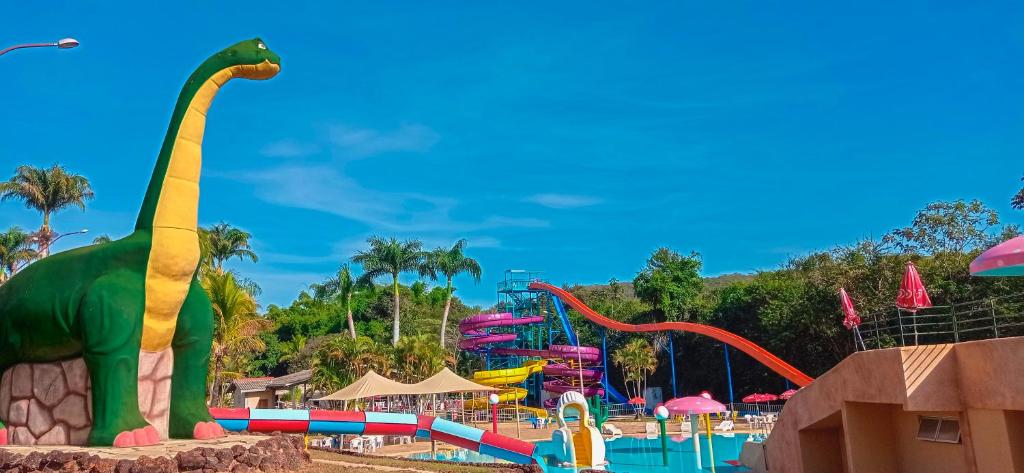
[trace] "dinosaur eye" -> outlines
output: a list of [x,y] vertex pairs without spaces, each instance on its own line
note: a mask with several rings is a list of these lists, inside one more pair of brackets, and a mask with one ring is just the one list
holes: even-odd
[[260,42],[257,45],[258,48],[261,49],[267,49],[264,43]]

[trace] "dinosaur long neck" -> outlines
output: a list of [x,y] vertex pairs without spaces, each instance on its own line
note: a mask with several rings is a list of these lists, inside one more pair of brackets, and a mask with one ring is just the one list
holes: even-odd
[[190,77],[180,93],[137,220],[136,229],[151,229],[156,226],[165,226],[195,230],[198,211],[198,187],[201,165],[201,149],[205,126],[207,110],[222,85],[232,78],[232,68],[220,68],[210,59],[197,69]]
[[177,323],[177,318],[199,264],[200,254],[197,226],[202,142],[205,128],[207,111],[218,90],[235,75],[235,67],[217,68],[207,61],[190,78],[181,92],[136,225],[136,230],[149,230],[152,234],[151,250],[147,261],[145,288],[145,310],[143,323],[142,350],[146,352],[158,352],[170,346]]

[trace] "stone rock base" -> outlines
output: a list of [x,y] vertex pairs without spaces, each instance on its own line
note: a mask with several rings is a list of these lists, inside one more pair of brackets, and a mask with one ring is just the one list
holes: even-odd
[[43,471],[113,473],[171,473],[184,472],[203,473],[226,472],[239,473],[260,472],[292,472],[300,470],[311,463],[308,453],[304,450],[302,436],[275,435],[266,437],[251,445],[234,445],[228,448],[199,447],[170,456],[142,456],[132,459],[121,459],[105,457],[88,451],[53,451],[45,453],[39,451],[23,454],[0,448],[0,471],[7,473],[23,473]]
[[[17,364],[5,371],[0,379],[0,419],[7,427],[7,443],[14,445],[86,445],[92,424],[92,399],[89,373],[83,359],[77,358],[58,362]],[[173,369],[173,351],[169,348],[160,352],[140,352],[138,385],[139,411],[148,422],[156,428],[162,439],[167,439],[171,376]],[[130,390],[136,386],[124,386]]]

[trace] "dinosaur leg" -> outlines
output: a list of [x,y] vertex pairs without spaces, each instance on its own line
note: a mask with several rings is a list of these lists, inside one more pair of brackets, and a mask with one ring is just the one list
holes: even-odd
[[206,385],[214,330],[212,307],[207,295],[197,280],[194,279],[179,314],[172,344],[174,359],[174,368],[171,380],[169,434],[170,438],[188,438],[205,439],[221,437],[225,435],[223,428],[212,419],[206,404]]
[[138,367],[144,304],[144,281],[140,275],[124,271],[105,276],[95,281],[89,289],[79,313],[82,327],[83,356],[91,378],[92,390],[93,424],[88,445],[101,446],[110,445],[121,447],[152,445],[159,442],[158,432],[145,421],[139,410],[138,393]]

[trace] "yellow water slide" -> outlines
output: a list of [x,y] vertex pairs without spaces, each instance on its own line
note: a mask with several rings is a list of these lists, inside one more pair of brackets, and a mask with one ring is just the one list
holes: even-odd
[[[547,363],[547,360],[531,360],[524,363],[522,367],[494,370],[478,371],[473,374],[473,381],[487,386],[506,387],[497,393],[499,398],[499,407],[514,407],[515,401],[524,399],[528,393],[526,389],[510,386],[521,384],[530,376],[540,372]],[[484,397],[466,401],[466,408],[477,410],[489,408],[488,400]],[[524,406],[520,405],[518,409],[530,412],[539,417],[548,417],[548,412],[543,409]]]

